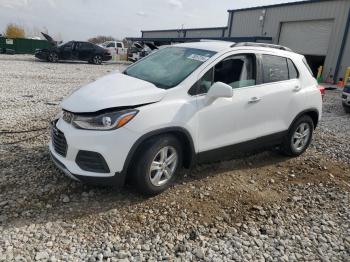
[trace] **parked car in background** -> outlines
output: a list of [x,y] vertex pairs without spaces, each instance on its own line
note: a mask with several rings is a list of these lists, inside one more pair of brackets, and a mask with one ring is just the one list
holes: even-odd
[[344,109],[346,113],[350,113],[350,82],[348,82],[349,84],[344,87],[342,95],[342,104]]
[[200,163],[224,160],[254,150],[278,146],[283,154],[295,157],[303,154],[310,144],[313,133],[322,115],[322,97],[316,80],[309,71],[304,56],[295,53],[284,47],[264,44],[243,43],[238,44],[222,41],[179,44],[161,49],[127,68],[124,72],[110,74],[77,90],[61,103],[62,111],[58,119],[52,122],[51,140],[49,147],[53,161],[65,174],[77,180],[94,184],[123,185],[126,179],[135,184],[141,193],[153,195],[162,192],[172,184],[179,169],[191,167],[194,163]]
[[135,62],[144,57],[157,50],[158,50],[158,47],[152,43],[150,42],[134,42],[131,48],[129,49],[128,54],[128,60],[132,62]]
[[112,56],[121,55],[127,55],[128,49],[126,48],[125,47],[123,42],[121,41],[107,41],[100,45],[102,47],[109,50]]
[[97,45],[88,42],[78,41],[71,41],[59,45],[50,37],[45,34],[43,34],[52,46],[51,48],[39,49],[35,50],[35,57],[39,59],[55,63],[61,60],[67,60],[86,61],[90,63],[96,64],[100,64],[104,61],[109,61],[112,57],[109,51],[106,49]]

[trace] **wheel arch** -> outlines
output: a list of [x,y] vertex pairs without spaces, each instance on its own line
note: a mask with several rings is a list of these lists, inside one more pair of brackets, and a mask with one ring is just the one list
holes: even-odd
[[298,119],[302,116],[306,115],[310,116],[313,122],[315,130],[317,126],[319,121],[319,111],[315,108],[309,108],[311,109],[307,109],[301,112],[295,117],[290,125],[289,130]]
[[195,161],[195,150],[193,140],[191,135],[189,131],[182,127],[167,127],[169,128],[164,128],[156,130],[150,132],[145,134],[138,139],[131,148],[125,161],[123,169],[123,173],[126,175],[133,161],[137,156],[139,151],[146,141],[150,139],[160,135],[164,135],[168,134],[173,135],[179,140],[182,146],[183,154],[183,167],[190,168]]

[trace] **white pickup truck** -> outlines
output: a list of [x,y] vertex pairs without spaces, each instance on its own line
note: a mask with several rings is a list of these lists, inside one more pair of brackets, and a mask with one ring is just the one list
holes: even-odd
[[125,47],[123,42],[121,41],[107,41],[100,45],[103,47],[109,50],[113,58],[111,59],[122,60],[126,60],[127,58],[127,53],[128,49],[126,48]]

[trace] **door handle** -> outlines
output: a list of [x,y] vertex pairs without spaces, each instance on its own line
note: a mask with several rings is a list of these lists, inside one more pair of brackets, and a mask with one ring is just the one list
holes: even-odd
[[262,98],[257,97],[253,97],[247,102],[250,103],[256,103],[262,100],[260,99]]
[[298,92],[302,89],[301,86],[295,86],[293,90],[296,92]]

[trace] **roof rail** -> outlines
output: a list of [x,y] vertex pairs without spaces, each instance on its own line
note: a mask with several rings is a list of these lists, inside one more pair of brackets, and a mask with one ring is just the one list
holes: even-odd
[[223,42],[232,43],[232,45],[236,43],[235,42],[224,40],[210,39],[201,39],[198,41],[203,42]]
[[253,47],[259,47],[272,48],[287,51],[293,51],[289,48],[284,46],[272,44],[265,43],[247,42],[239,42],[241,43],[236,43],[230,46],[233,47],[238,47],[242,46]]

